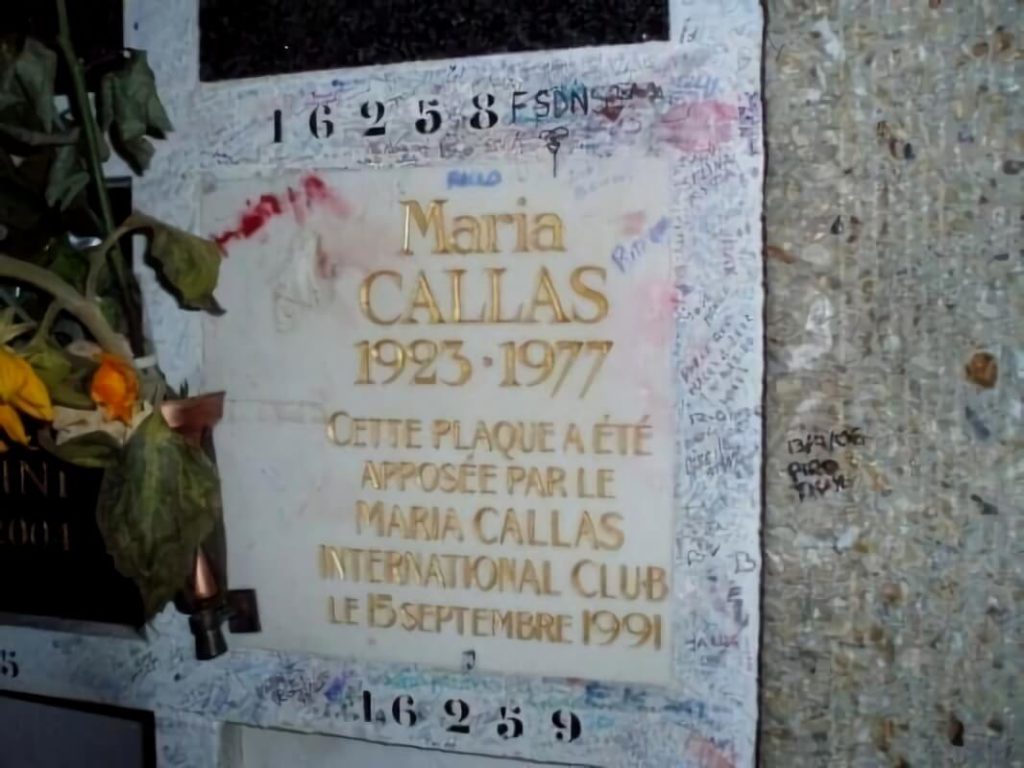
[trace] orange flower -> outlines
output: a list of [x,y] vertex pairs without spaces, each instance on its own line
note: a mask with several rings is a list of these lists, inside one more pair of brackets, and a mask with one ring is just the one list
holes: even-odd
[[93,401],[102,408],[105,416],[109,420],[118,420],[130,425],[139,394],[139,383],[134,368],[122,359],[114,355],[104,353],[100,358],[100,364],[93,376],[90,394]]
[[[49,394],[43,382],[27,362],[8,349],[0,346],[0,435],[6,434],[7,438],[23,445],[28,445],[28,438],[18,411],[37,419],[48,421],[53,420],[53,410]],[[8,449],[6,444],[0,439],[0,454]]]

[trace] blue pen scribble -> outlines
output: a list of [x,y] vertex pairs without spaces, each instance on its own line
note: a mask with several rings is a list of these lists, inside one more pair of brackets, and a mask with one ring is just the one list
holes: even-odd
[[474,186],[483,187],[491,187],[496,186],[501,183],[502,179],[500,171],[496,170],[492,170],[488,172],[478,171],[450,170],[447,176],[447,187],[450,189],[456,187],[470,187]]
[[324,692],[324,697],[330,702],[334,703],[340,700],[343,696],[347,685],[348,675],[342,675],[334,679]]

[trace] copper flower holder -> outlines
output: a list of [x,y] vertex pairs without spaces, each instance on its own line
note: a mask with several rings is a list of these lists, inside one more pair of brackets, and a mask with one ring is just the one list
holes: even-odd
[[[195,638],[197,659],[204,660],[216,658],[228,650],[222,627],[226,619],[233,632],[258,632],[260,628],[254,590],[226,591],[226,551],[223,524],[219,523],[211,535],[196,551],[192,571],[185,588],[175,601],[179,610],[189,615],[189,627]],[[165,401],[161,406],[161,412],[170,427],[213,458],[212,430],[223,416],[225,393],[219,392],[179,400]]]

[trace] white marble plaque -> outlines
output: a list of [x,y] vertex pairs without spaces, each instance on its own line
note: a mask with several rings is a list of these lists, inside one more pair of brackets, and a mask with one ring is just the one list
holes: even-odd
[[264,632],[235,640],[266,648],[541,675],[662,683],[670,678],[674,443],[672,367],[675,304],[671,264],[670,171],[664,160],[630,158],[590,160],[588,167],[555,169],[550,162],[465,168],[292,172],[239,179],[209,178],[203,196],[203,228],[221,241],[227,254],[219,296],[228,313],[204,326],[205,387],[229,391],[227,415],[216,436],[228,520],[230,582],[259,592]]

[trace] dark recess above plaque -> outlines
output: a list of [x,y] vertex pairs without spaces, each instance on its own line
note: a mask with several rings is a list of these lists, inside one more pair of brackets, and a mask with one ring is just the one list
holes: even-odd
[[200,0],[200,79],[210,81],[303,71],[513,52],[634,43],[667,39],[669,30],[667,0],[567,0],[563,3],[540,0],[296,0]]
[[[105,69],[119,57],[123,48],[122,0],[66,0],[73,43],[77,54],[85,64],[87,79],[92,89]],[[32,36],[52,45],[57,31],[57,19],[55,3],[51,0],[0,0],[0,35]],[[66,70],[61,66],[58,71],[57,89],[58,93],[67,93],[68,87]]]

